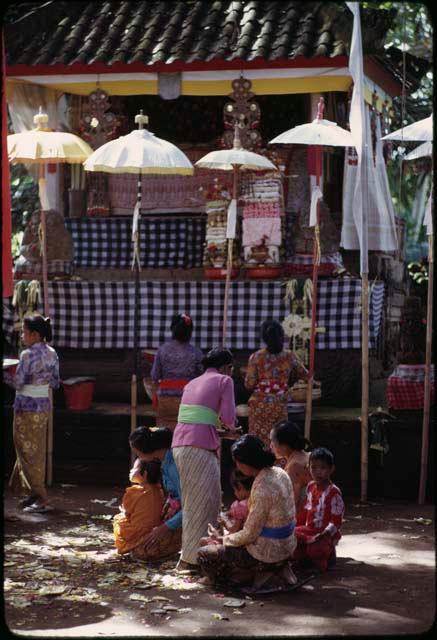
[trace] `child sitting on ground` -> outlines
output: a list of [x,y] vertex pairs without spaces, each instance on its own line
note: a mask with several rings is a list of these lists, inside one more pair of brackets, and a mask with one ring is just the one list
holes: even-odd
[[310,472],[313,479],[308,485],[306,503],[305,502],[306,520],[303,526],[296,526],[295,531],[297,546],[292,558],[298,562],[309,560],[321,571],[326,571],[329,564],[335,564],[335,547],[341,537],[340,529],[344,513],[344,504],[340,490],[330,479],[335,469],[333,454],[327,449],[322,447],[313,450],[310,455],[309,464]]
[[219,514],[216,528],[210,524],[208,528],[208,536],[201,539],[201,546],[209,544],[218,544],[217,537],[221,536],[225,533],[234,533],[242,529],[248,514],[248,502],[254,478],[246,476],[234,468],[230,480],[231,486],[237,499],[233,502],[228,510]]
[[161,465],[159,461],[140,461],[135,468],[135,473],[130,475],[130,479],[133,484],[125,490],[120,509],[121,513],[114,516],[113,523],[113,530],[116,549],[119,554],[125,554],[140,545],[153,528],[161,525],[161,515],[164,503],[164,498],[161,483]]

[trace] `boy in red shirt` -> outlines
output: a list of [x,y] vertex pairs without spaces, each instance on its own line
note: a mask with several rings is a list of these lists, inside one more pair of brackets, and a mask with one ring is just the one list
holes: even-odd
[[306,520],[305,525],[297,526],[295,530],[297,545],[293,558],[294,560],[301,561],[308,559],[321,571],[327,571],[328,565],[335,562],[335,547],[341,537],[340,530],[344,513],[344,504],[340,490],[330,479],[335,469],[333,454],[327,449],[322,447],[313,450],[310,455],[309,462],[309,468],[313,480],[308,484],[306,502],[304,508],[306,512]]

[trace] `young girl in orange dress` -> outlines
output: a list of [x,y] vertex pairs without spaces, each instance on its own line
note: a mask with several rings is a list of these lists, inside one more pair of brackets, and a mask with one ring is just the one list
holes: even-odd
[[331,480],[331,476],[335,469],[333,454],[327,449],[322,447],[313,450],[310,455],[310,472],[313,479],[307,487],[307,497],[305,506],[306,514],[305,524],[294,528],[297,541],[297,546],[293,557],[297,561],[309,560],[321,571],[326,571],[329,565],[335,563],[336,554],[335,548],[341,537],[340,529],[344,514],[344,504],[340,490]]
[[295,501],[296,511],[296,522],[298,526],[305,524],[306,518],[305,506],[307,485],[312,479],[309,468],[309,462],[310,454],[307,450],[310,446],[309,442],[303,435],[299,427],[296,423],[289,421],[282,421],[275,424],[272,429],[270,435],[271,448],[278,460],[283,459],[286,461],[284,469],[288,474],[292,483]]
[[159,461],[141,461],[138,466],[138,471],[132,479],[133,484],[126,489],[122,502],[121,513],[114,516],[113,526],[115,545],[119,554],[126,554],[141,544],[153,528],[161,524],[161,515],[164,504],[164,499],[161,484],[161,465]]
[[261,336],[267,347],[259,350],[250,356],[245,379],[245,387],[253,392],[248,402],[249,410],[249,433],[257,436],[268,446],[270,442],[270,432],[274,423],[288,418],[287,402],[289,385],[300,379],[307,379],[308,373],[292,351],[284,348],[284,330],[279,322],[271,320],[263,322],[261,326]]

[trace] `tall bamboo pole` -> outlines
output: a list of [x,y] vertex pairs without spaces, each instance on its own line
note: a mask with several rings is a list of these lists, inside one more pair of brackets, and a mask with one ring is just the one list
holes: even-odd
[[[40,214],[41,224],[42,273],[43,283],[43,302],[44,314],[46,317],[50,315],[50,311],[48,299],[48,271],[47,248],[47,233],[46,214],[45,210],[41,210]],[[48,418],[46,445],[46,481],[48,486],[52,486],[53,476],[53,393],[51,388],[49,388],[49,396],[50,408]],[[41,177],[40,184],[44,190],[46,181]]]
[[[309,366],[307,390],[305,415],[304,434],[306,439],[310,440],[312,412],[312,395],[314,383],[315,361],[315,347],[317,323],[317,300],[318,278],[320,259],[320,202],[318,199],[317,204],[313,259],[312,292],[311,319],[311,325],[309,357]],[[321,158],[322,160],[322,149],[318,144],[315,148],[316,158],[316,186],[320,187],[320,178],[322,167]],[[319,116],[323,118],[323,111]]]
[[[134,255],[135,283],[134,306],[134,327],[133,354],[134,362],[133,371],[131,379],[131,433],[137,428],[137,383],[139,371],[139,323],[140,301],[140,278],[139,252],[139,246],[140,240],[139,236],[140,230],[140,222],[138,219],[138,226],[137,237],[134,241],[134,245],[133,249]],[[142,187],[141,180],[141,173],[139,173],[137,187],[137,199],[138,215],[140,215],[141,201],[141,191]],[[131,453],[131,463],[134,459],[134,455]]]
[[424,504],[426,495],[426,487],[428,460],[429,438],[430,407],[431,393],[431,369],[432,347],[432,325],[433,303],[433,286],[434,270],[433,247],[433,234],[429,234],[428,239],[429,277],[428,281],[427,304],[426,346],[425,363],[424,398],[424,407],[422,433],[421,465],[420,476],[419,493],[418,500],[419,504]]
[[361,302],[362,306],[362,383],[361,406],[361,493],[360,497],[362,502],[366,502],[367,498],[368,472],[368,424],[369,402],[369,305],[369,296],[368,273],[363,272],[361,277],[362,279]]

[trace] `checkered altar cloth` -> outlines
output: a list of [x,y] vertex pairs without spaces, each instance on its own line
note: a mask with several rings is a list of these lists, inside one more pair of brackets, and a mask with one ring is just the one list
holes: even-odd
[[[134,282],[119,282],[51,281],[48,290],[54,336],[54,346],[74,348],[133,348],[135,292]],[[144,348],[156,348],[168,338],[171,319],[175,313],[186,312],[192,316],[194,325],[193,342],[205,350],[221,344],[224,293],[225,283],[215,281],[197,282],[141,281],[140,286],[140,326],[139,347]],[[256,349],[260,347],[259,327],[262,321],[271,318],[282,320],[288,313],[284,300],[285,289],[280,282],[259,281],[238,281],[231,284],[228,315],[228,347],[235,349]],[[320,281],[319,286],[319,326],[327,327],[327,333],[318,335],[316,349],[360,348],[361,318],[358,306],[361,287],[360,280],[344,281]],[[382,304],[378,309],[372,302],[370,318],[371,347],[379,329]]]
[[[204,218],[181,216],[180,218],[152,218],[142,217],[140,224],[140,250],[141,266],[145,268],[193,268],[202,266],[206,223]],[[130,268],[132,261],[132,218],[80,218],[66,220],[66,225],[72,236],[74,248],[74,261],[76,268]]]
[[[387,383],[387,402],[389,407],[393,409],[403,409],[414,410],[423,409],[424,403],[424,391],[425,369],[425,365],[399,365],[389,377]],[[431,383],[431,395],[434,396],[434,365],[431,365],[430,377]]]
[[12,297],[3,297],[2,302],[2,328],[4,340],[10,345],[13,345],[14,339],[14,333],[15,315],[14,308],[12,305]]

